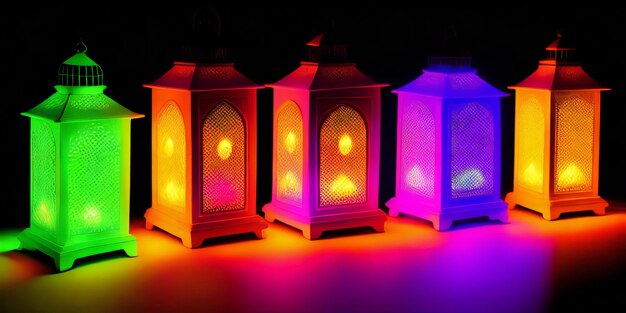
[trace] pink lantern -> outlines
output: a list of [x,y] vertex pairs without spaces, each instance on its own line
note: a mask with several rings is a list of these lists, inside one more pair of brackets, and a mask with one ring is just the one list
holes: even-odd
[[397,216],[402,213],[430,220],[436,230],[445,230],[451,227],[452,221],[485,216],[506,222],[508,218],[507,204],[500,199],[500,98],[506,95],[480,78],[470,66],[471,60],[468,56],[429,57],[429,65],[417,79],[393,92],[398,94],[398,110],[396,195],[386,203],[390,216]]
[[276,83],[267,85],[274,88],[274,125],[272,202],[264,206],[265,218],[271,222],[277,219],[301,230],[307,239],[315,239],[321,236],[322,231],[371,226],[378,232],[383,232],[386,216],[378,207],[380,108],[380,89],[388,85],[375,82],[359,71],[354,64],[346,63],[347,45],[329,45],[322,34],[309,42],[309,62],[302,62],[299,68]]

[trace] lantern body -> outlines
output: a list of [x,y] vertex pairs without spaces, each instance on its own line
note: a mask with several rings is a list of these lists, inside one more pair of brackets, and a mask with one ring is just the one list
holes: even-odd
[[269,85],[274,88],[274,110],[272,202],[264,206],[265,218],[271,222],[277,219],[303,231],[304,238],[313,239],[320,237],[323,231],[339,229],[371,226],[378,232],[384,232],[385,215],[378,208],[379,149],[380,115],[380,88],[385,85],[374,82],[358,71],[353,64],[331,64],[303,62],[298,69],[277,83]]
[[200,64],[176,62],[174,67],[155,82],[145,86],[152,89],[152,200],[153,206],[145,214],[147,228],[158,227],[182,239],[184,245],[191,248],[200,246],[205,238],[252,232],[260,239],[268,225],[256,212],[256,89],[261,88],[244,77],[230,64]]
[[[53,258],[58,269],[63,271],[72,267],[75,259],[122,249],[130,256],[137,256],[135,238],[129,234],[130,154],[130,119],[143,116],[129,111],[103,94],[104,86],[101,81],[102,72],[98,65],[81,52],[66,61],[61,67],[57,92],[41,104],[23,114],[31,118],[31,208],[30,227],[18,237],[23,249],[40,250]],[[75,82],[63,80],[64,70],[75,70]]]
[[396,195],[386,203],[390,216],[398,216],[400,212],[431,221],[436,230],[447,230],[455,220],[486,216],[506,222],[508,218],[506,205],[500,198],[500,98],[506,95],[479,78],[469,66],[430,66],[418,79],[395,91],[398,95]]
[[608,89],[601,86],[584,72],[579,64],[567,59],[574,49],[566,46],[558,39],[547,48],[548,58],[540,62],[539,68],[533,74],[517,85],[511,87],[516,93],[515,147],[514,164],[514,190],[506,196],[506,201],[512,209],[516,204],[541,213],[546,220],[556,220],[562,213],[589,210],[603,216],[608,203],[598,196],[599,133],[600,127],[600,91]]

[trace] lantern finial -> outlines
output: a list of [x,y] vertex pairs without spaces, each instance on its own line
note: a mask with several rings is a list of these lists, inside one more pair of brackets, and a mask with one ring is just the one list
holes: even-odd
[[562,28],[557,31],[557,39],[550,44],[546,47],[546,61],[560,63],[575,63],[575,51],[576,49],[572,43],[570,36],[564,36],[564,32]]
[[459,41],[455,25],[450,25],[442,30],[442,39],[427,59],[428,69],[437,71],[438,69],[448,71],[452,69],[468,69],[471,65],[471,58],[468,51]]
[[222,30],[221,17],[216,9],[209,7],[198,9],[192,16],[191,30],[189,33],[189,38],[182,48],[181,58],[183,62],[198,63],[224,63],[229,60],[230,56],[229,50],[222,35]]
[[84,42],[82,36],[77,43],[75,45],[74,49],[76,53],[86,53],[88,49],[87,48],[86,44]]

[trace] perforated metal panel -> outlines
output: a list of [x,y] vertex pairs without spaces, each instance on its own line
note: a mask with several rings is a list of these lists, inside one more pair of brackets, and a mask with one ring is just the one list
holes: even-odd
[[106,110],[110,108],[111,104],[110,98],[103,94],[93,94],[95,95],[83,96],[74,96],[70,97],[69,101],[71,101],[71,105],[74,109],[87,110]]
[[459,198],[486,195],[493,193],[494,157],[494,127],[492,113],[478,102],[472,102],[458,107],[452,111],[451,120],[451,198]]
[[407,106],[401,120],[402,141],[401,158],[401,172],[404,177],[401,181],[401,187],[403,191],[413,193],[424,197],[431,198],[434,196],[435,151],[435,123],[433,115],[427,107],[422,103],[418,101]]
[[157,183],[158,187],[157,196],[158,203],[178,211],[183,212],[185,207],[186,183],[186,147],[184,121],[180,110],[177,105],[173,103],[169,103],[159,116],[157,127]]
[[32,190],[31,201],[31,226],[50,233],[53,237],[56,234],[58,219],[58,213],[56,187],[56,156],[55,139],[54,134],[49,122],[37,119],[32,119],[31,132],[31,186]]
[[302,198],[302,184],[303,152],[303,125],[301,112],[296,103],[288,101],[278,110],[277,119],[276,158],[276,172],[277,186],[276,195],[279,200],[286,201],[291,201],[300,203]]
[[358,112],[346,106],[339,106],[326,118],[321,127],[319,139],[320,145],[320,166],[319,185],[320,193],[319,197],[320,207],[361,203],[366,202],[367,189],[367,130],[364,120]]
[[216,106],[205,118],[202,128],[202,171],[203,175],[202,196],[202,213],[211,213],[244,209],[245,205],[246,183],[245,169],[246,149],[246,141],[244,121],[236,109],[229,104],[224,102]]
[[527,188],[540,193],[543,191],[544,170],[544,150],[546,130],[545,125],[545,117],[541,103],[536,94],[524,91],[518,91],[518,96],[519,107],[517,110],[518,145],[517,149],[518,157],[518,183]]
[[555,106],[556,140],[555,182],[554,193],[580,191],[592,191],[592,185],[594,129],[594,113],[593,94],[588,92],[554,93]]
[[472,90],[479,89],[483,84],[480,78],[474,73],[461,73],[455,74],[450,75],[450,84],[451,84],[450,88],[453,90]]
[[68,199],[70,233],[74,235],[99,232],[113,231],[119,229],[121,202],[120,194],[121,182],[121,143],[119,139],[119,124],[115,121],[87,123],[80,129],[73,132],[69,139],[69,149],[67,157]]

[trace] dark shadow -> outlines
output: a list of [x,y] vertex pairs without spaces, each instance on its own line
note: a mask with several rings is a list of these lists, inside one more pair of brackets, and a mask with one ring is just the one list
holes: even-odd
[[376,231],[370,226],[363,226],[365,227],[351,228],[324,231],[320,237],[314,240],[321,240],[330,239],[338,237],[345,237],[361,235],[368,234],[376,234]]
[[252,231],[248,233],[236,234],[218,237],[208,238],[203,241],[202,245],[197,248],[200,248],[221,245],[232,244],[245,241],[256,240],[258,239]]
[[482,216],[484,217],[479,217],[453,221],[452,225],[450,229],[446,230],[446,232],[452,232],[469,228],[480,227],[500,225],[505,225],[508,223],[504,223],[498,220],[491,220],[486,216]]
[[67,271],[85,266],[87,266],[98,263],[110,261],[114,259],[125,258],[131,258],[122,250],[118,250],[116,251],[108,252],[77,259],[74,262],[74,266]]

